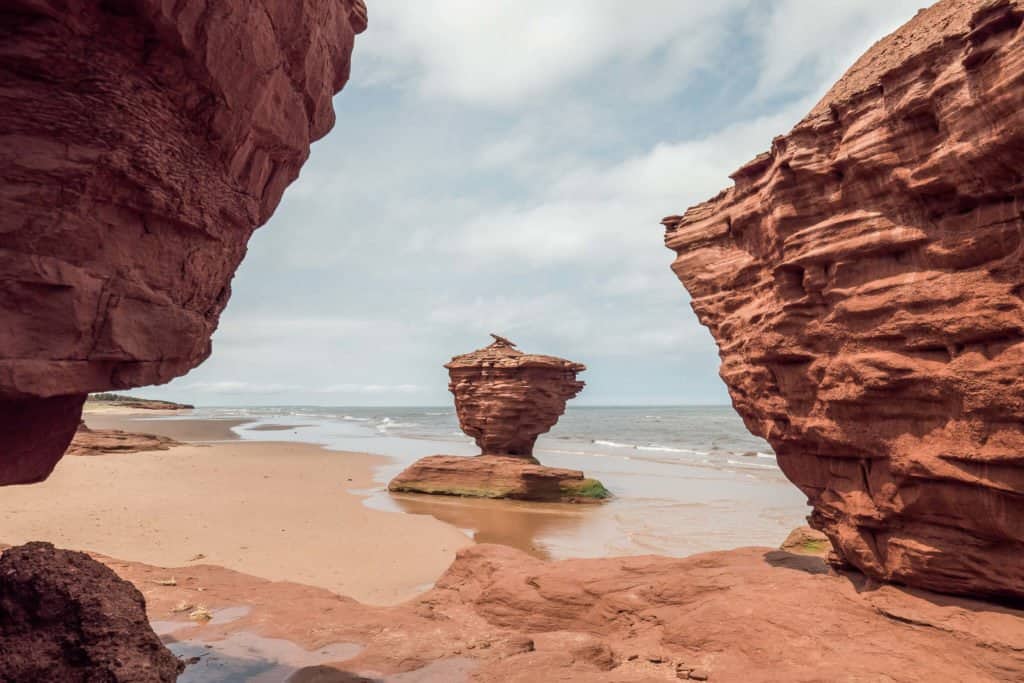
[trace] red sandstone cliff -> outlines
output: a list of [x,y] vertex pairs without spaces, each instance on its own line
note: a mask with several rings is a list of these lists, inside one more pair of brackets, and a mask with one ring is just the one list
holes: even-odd
[[210,338],[230,295],[230,282],[253,230],[267,220],[308,155],[310,143],[326,134],[335,122],[330,98],[347,82],[354,35],[367,27],[364,0],[262,0],[225,2],[136,0],[7,0],[0,11],[0,137],[0,403],[0,484],[45,479],[73,435],[86,392],[165,382],[188,371],[210,355]]
[[584,365],[552,356],[525,354],[504,338],[492,334],[496,341],[485,348],[453,358],[445,367],[449,370],[450,381],[449,388],[454,397],[461,430],[474,438],[482,453],[497,455],[531,456],[536,438],[555,425],[565,409],[565,404],[583,389],[585,383],[576,379],[576,374],[586,369]]
[[666,245],[678,254],[672,268],[692,295],[694,311],[716,338],[722,360],[721,374],[748,428],[770,441],[787,476],[805,492],[814,508],[810,523],[827,534],[841,557],[871,576],[949,592],[1024,598],[1024,349],[1024,243],[1024,3],[1019,0],[943,0],[873,47],[793,130],[732,176],[736,186],[666,222]]

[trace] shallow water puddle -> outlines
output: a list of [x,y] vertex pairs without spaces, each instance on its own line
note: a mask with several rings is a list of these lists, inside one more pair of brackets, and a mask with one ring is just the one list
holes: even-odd
[[150,625],[158,636],[168,635],[180,630],[198,626],[203,623],[211,625],[218,625],[232,622],[248,615],[252,608],[248,606],[237,606],[213,610],[211,620],[204,622],[168,620],[151,620]]
[[281,683],[303,668],[316,666],[328,662],[338,662],[356,656],[363,649],[359,645],[348,643],[331,644],[309,652],[289,640],[263,637],[250,632],[237,632],[222,640],[205,642],[201,637],[169,643],[168,647],[176,655],[185,660],[197,658],[178,679],[178,683]]

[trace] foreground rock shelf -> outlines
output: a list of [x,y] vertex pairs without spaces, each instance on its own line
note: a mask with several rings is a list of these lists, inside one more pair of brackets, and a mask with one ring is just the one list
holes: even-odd
[[672,268],[692,295],[692,308],[714,336],[722,359],[721,374],[748,429],[770,441],[783,471],[805,493],[814,509],[810,524],[826,533],[841,559],[873,577],[953,593],[1024,600],[1024,343],[1024,218],[1020,212],[1024,195],[1024,4],[1018,0],[942,0],[872,47],[792,131],[771,141],[771,149],[733,173],[734,185],[709,201],[664,220],[666,245],[678,254]]
[[418,460],[389,483],[389,490],[395,492],[510,499],[544,502],[599,502],[609,498],[610,494],[599,481],[585,477],[582,471],[541,466],[533,460],[517,457],[483,455],[471,457],[436,455]]
[[[642,557],[544,562],[503,546],[482,545],[465,548],[430,592],[396,607],[371,607],[320,589],[284,582],[271,582],[210,565],[168,569],[103,559],[145,593],[151,619],[159,621],[170,643],[192,640],[225,669],[239,661],[222,657],[220,647],[241,633],[288,640],[310,653],[337,643],[359,645],[358,654],[303,670],[294,680],[329,680],[328,671],[338,669],[373,680],[397,672],[434,673],[437,680],[531,683],[542,679],[624,683],[656,680],[763,681],[881,680],[911,683],[923,680],[1000,681],[1024,679],[1024,612],[979,602],[873,583],[858,573],[832,574],[820,558],[800,556],[768,548],[747,548],[682,558]],[[174,609],[201,602],[215,614],[228,607],[241,616],[232,621],[198,625]],[[176,586],[158,585],[157,580],[176,576]],[[316,629],[309,629],[310,615],[316,615]]]

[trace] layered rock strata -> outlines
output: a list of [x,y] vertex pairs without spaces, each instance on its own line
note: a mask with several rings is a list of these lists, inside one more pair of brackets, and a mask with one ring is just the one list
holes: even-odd
[[747,428],[771,442],[783,472],[806,494],[813,509],[810,525],[826,533],[840,559],[873,577],[945,592],[1024,599],[1024,301],[1024,172],[1024,4],[1018,0],[942,0],[872,47],[793,130],[733,175],[734,186],[681,215],[665,219],[667,246],[678,254],[672,268],[692,295],[692,307],[719,345],[722,377]]
[[230,294],[230,282],[253,230],[271,216],[286,186],[296,178],[314,140],[326,134],[335,122],[331,99],[348,78],[354,35],[367,27],[363,0],[265,0],[211,3],[146,0],[12,0],[0,10],[0,317],[0,484],[44,479],[69,443],[79,420],[77,409],[88,392],[165,382],[186,372],[210,355],[210,338]]
[[0,681],[58,681],[69,683],[99,681],[115,683],[169,683],[176,681],[184,666],[160,641],[148,623],[143,596],[132,584],[120,578],[110,569],[83,553],[56,549],[48,543],[31,543],[5,550],[0,557]]
[[537,437],[551,429],[564,412],[566,403],[583,389],[584,383],[575,377],[586,369],[584,365],[552,356],[522,353],[511,341],[493,334],[495,340],[491,345],[470,353],[454,357],[445,366],[449,372],[449,389],[453,395],[461,429],[475,440],[482,453],[530,457]]
[[122,453],[123,454],[149,451],[166,450],[181,444],[173,439],[165,436],[151,434],[128,432],[121,430],[97,430],[91,429],[83,422],[79,427],[66,452],[69,456],[90,456]]
[[470,457],[435,455],[418,460],[389,483],[389,491],[491,498],[502,498],[548,502],[593,502],[606,498],[610,495],[600,482],[586,478],[582,471],[542,466],[529,458],[485,455]]
[[598,501],[610,497],[609,493],[599,481],[586,478],[581,471],[545,467],[532,458],[533,447],[539,435],[548,431],[564,412],[567,401],[577,395],[585,385],[575,376],[586,369],[584,365],[552,356],[522,353],[508,339],[492,334],[494,342],[485,348],[455,357],[446,365],[460,425],[463,431],[474,438],[483,454],[473,457],[437,455],[418,460],[389,483],[390,491],[492,498],[571,502]]
[[[347,671],[352,679],[391,680],[391,674],[409,673],[402,679],[509,683],[560,680],[618,683],[683,680],[816,682],[837,680],[915,682],[924,680],[1003,681],[1024,679],[1024,613],[969,600],[874,584],[858,573],[834,575],[820,558],[799,556],[767,548],[747,548],[677,559],[653,556],[543,562],[505,546],[475,545],[465,548],[435,587],[412,601],[393,607],[371,607],[326,591],[289,582],[273,582],[211,566],[166,569],[121,562],[110,565],[146,591],[151,614],[178,644],[196,643],[207,661],[229,667],[238,647],[236,634],[291,641],[290,650],[313,654],[335,643],[352,643],[364,648],[351,659],[325,661],[294,674],[296,680],[330,680],[328,672]],[[211,609],[250,607],[240,618],[197,627],[179,607],[201,602]],[[156,580],[176,576],[176,586],[157,585]],[[258,651],[250,651],[246,663],[260,660]],[[316,628],[310,628],[310,614],[316,614]]]

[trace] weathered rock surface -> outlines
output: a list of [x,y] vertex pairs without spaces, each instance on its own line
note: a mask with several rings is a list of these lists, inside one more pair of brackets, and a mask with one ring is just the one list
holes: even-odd
[[[183,621],[171,638],[211,644],[208,657],[219,657],[226,639],[239,632],[286,639],[311,652],[333,643],[355,643],[366,648],[354,658],[325,664],[373,680],[395,672],[468,670],[475,681],[526,682],[557,680],[616,682],[674,680],[706,676],[709,681],[999,681],[1024,678],[1024,612],[973,601],[873,583],[859,574],[832,574],[820,558],[798,556],[763,547],[702,554],[688,558],[640,557],[544,562],[503,546],[478,545],[465,548],[432,590],[403,605],[385,608],[366,606],[323,590],[285,582],[271,582],[210,566],[164,569],[119,562],[111,565],[145,591],[152,619]],[[213,609],[247,606],[252,610],[234,621],[197,627],[171,611],[178,605],[199,602]],[[436,676],[425,680],[468,681],[469,674]],[[153,580],[176,575],[177,586],[158,586]],[[316,629],[310,629],[310,614],[316,614]]]
[[367,27],[363,0],[259,0],[251,2],[163,2],[156,0],[10,0],[0,11],[0,317],[0,424],[18,416],[23,425],[46,424],[50,432],[0,429],[0,484],[41,480],[48,474],[70,440],[80,418],[70,408],[89,392],[165,382],[186,372],[210,355],[210,336],[230,295],[230,282],[253,230],[267,220],[307,157],[310,142],[325,135],[335,122],[330,99],[347,81],[355,33]]
[[602,500],[610,495],[597,480],[585,478],[582,471],[542,466],[531,458],[484,455],[470,457],[435,455],[420,459],[390,482],[389,491],[402,492],[554,502],[589,502]]
[[828,557],[831,553],[831,545],[827,536],[821,532],[806,526],[802,526],[793,530],[780,546],[781,550],[796,554],[823,557]]
[[445,366],[449,371],[449,389],[454,396],[456,410],[462,430],[475,439],[482,453],[531,457],[537,436],[550,430],[564,412],[566,402],[577,395],[585,384],[575,376],[586,369],[584,365],[552,356],[522,353],[507,339],[492,334],[495,340],[491,345],[470,353],[454,357]]
[[716,339],[722,360],[721,374],[747,427],[771,442],[783,472],[806,493],[814,509],[810,524],[827,534],[841,558],[873,577],[953,593],[1024,599],[1024,309],[1024,217],[1024,30],[1024,4],[1018,0],[942,0],[869,50],[797,127],[732,176],[736,184],[708,202],[666,219],[666,244],[678,254],[672,268],[692,295],[694,310]]
[[184,666],[160,641],[149,625],[142,594],[129,582],[121,579],[107,567],[83,553],[56,549],[48,543],[30,543],[5,550],[0,557],[0,681],[58,681],[65,683],[108,681],[115,683],[159,683],[175,681]]
[[159,435],[129,432],[121,430],[92,430],[83,422],[79,427],[72,441],[67,450],[66,455],[77,456],[90,456],[120,453],[132,453],[159,450],[167,450],[174,446],[181,444],[173,439]]
[[550,429],[564,412],[566,402],[581,391],[585,383],[576,379],[576,374],[585,370],[585,366],[558,357],[522,353],[508,339],[491,334],[495,341],[485,348],[455,357],[447,364],[460,427],[476,440],[483,453],[475,457],[436,455],[418,460],[389,483],[390,491],[542,501],[591,502],[607,498],[610,494],[599,481],[585,478],[581,471],[546,467],[531,456],[537,437]]

